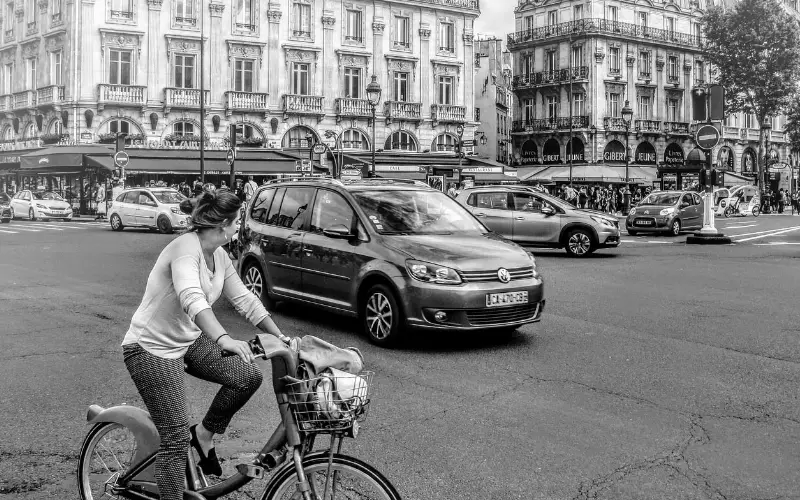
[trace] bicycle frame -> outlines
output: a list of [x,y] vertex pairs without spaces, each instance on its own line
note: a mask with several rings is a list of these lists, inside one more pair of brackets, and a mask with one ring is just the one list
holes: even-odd
[[[217,484],[210,486],[204,485],[204,478],[198,476],[196,464],[190,450],[187,471],[187,489],[184,494],[186,498],[213,500],[237,490],[259,475],[259,471],[270,469],[276,465],[264,461],[270,457],[270,453],[288,444],[291,450],[300,490],[306,499],[310,500],[309,487],[302,466],[303,452],[303,441],[293,414],[290,410],[286,376],[297,377],[297,355],[282,342],[273,336],[261,334],[256,336],[257,346],[263,351],[259,357],[271,362],[273,388],[278,403],[281,422],[272,434],[252,464],[241,464],[238,472]],[[118,406],[106,409],[96,405],[91,405],[86,419],[91,424],[105,422],[119,423],[130,429],[136,440],[137,448],[131,468],[118,478],[114,487],[115,493],[129,498],[145,500],[158,500],[154,467],[159,444],[159,438],[155,426],[146,411],[132,406]],[[283,467],[290,466],[288,461]]]

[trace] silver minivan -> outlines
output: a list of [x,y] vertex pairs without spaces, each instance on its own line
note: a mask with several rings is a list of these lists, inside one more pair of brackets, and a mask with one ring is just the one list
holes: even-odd
[[600,248],[617,247],[620,243],[620,233],[618,220],[614,217],[599,211],[579,209],[565,201],[537,191],[523,187],[503,186],[482,186],[462,190],[456,199],[469,210],[491,230],[520,245],[530,247],[564,248],[570,256],[583,257]]
[[187,226],[189,216],[181,212],[179,205],[186,197],[176,190],[168,188],[135,188],[129,189],[118,195],[109,208],[109,219],[111,227],[114,231],[120,231],[125,227],[146,227],[157,230],[165,234],[172,233],[175,227],[183,228]]

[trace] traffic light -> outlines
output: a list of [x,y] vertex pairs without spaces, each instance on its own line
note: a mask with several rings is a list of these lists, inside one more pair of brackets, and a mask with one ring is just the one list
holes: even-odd
[[708,172],[705,168],[700,170],[699,175],[699,184],[704,187],[708,185],[708,177],[707,172]]
[[705,91],[701,89],[696,89],[691,93],[692,103],[692,118],[694,121],[703,122],[707,121],[707,97]]

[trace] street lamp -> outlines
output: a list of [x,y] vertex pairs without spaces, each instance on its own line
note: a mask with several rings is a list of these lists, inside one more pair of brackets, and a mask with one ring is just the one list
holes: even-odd
[[371,145],[372,161],[370,173],[370,177],[375,177],[375,138],[376,116],[376,108],[380,100],[382,90],[379,84],[378,84],[376,75],[372,75],[372,81],[367,85],[366,90],[367,97],[372,111],[372,138]]
[[458,167],[457,171],[458,173],[458,177],[457,182],[461,182],[462,159],[463,155],[462,146],[462,139],[464,131],[464,128],[463,124],[457,124],[456,131],[458,138],[456,146],[456,150],[458,157]]
[[[309,149],[309,157],[311,169],[311,173],[313,174],[313,157],[314,135],[309,132],[306,136],[307,141]],[[301,168],[301,178],[306,174]]]
[[627,184],[629,176],[629,165],[630,161],[629,148],[629,136],[630,126],[632,119],[633,115],[633,111],[630,106],[627,99],[624,106],[621,111],[622,119],[625,125],[626,134],[625,139],[625,152],[626,156],[625,171],[625,183]]

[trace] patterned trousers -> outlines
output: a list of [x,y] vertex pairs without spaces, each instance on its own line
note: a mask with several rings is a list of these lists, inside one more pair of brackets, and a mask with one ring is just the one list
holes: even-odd
[[160,446],[154,467],[161,500],[182,500],[184,487],[190,436],[184,374],[184,362],[187,367],[185,371],[197,378],[222,385],[202,422],[204,427],[215,434],[224,433],[232,417],[249,399],[262,383],[262,373],[255,365],[244,363],[238,356],[222,357],[222,349],[203,334],[191,345],[183,359],[164,359],[150,353],[137,344],[123,346],[124,361],[160,435]]

